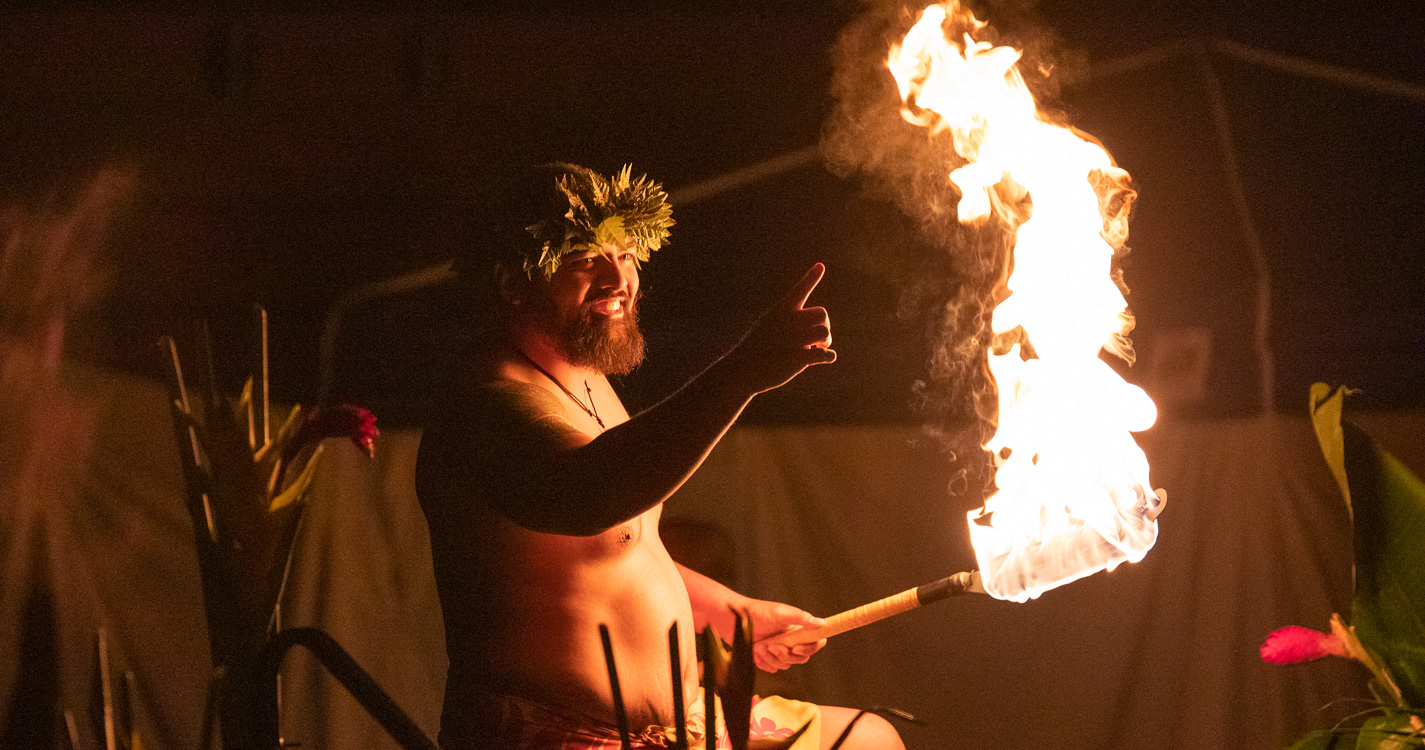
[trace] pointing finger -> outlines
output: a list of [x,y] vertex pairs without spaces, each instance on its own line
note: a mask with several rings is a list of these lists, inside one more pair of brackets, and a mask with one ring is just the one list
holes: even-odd
[[806,302],[812,292],[816,287],[823,276],[825,271],[825,266],[819,262],[814,264],[789,292],[787,298],[793,305],[795,309],[800,309]]

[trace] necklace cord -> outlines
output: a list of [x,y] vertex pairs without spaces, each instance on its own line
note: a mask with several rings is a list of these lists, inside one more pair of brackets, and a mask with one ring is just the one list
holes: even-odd
[[513,349],[533,367],[557,386],[564,394],[597,423],[601,431],[606,430],[605,424],[597,412],[596,406],[592,394],[592,390],[587,381],[584,382],[587,396],[589,402],[587,406],[580,400],[561,382],[536,362],[536,361],[517,346],[511,345]]

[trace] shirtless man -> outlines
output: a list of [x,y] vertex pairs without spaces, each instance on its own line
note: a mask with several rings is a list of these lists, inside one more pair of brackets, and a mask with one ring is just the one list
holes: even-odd
[[[730,641],[734,609],[749,614],[758,639],[822,621],[789,605],[748,598],[672,561],[657,533],[663,503],[696,469],[754,395],[785,384],[808,366],[835,361],[826,310],[804,304],[824,272],[819,263],[763,318],[737,347],[663,402],[630,419],[605,376],[631,371],[642,359],[643,343],[636,321],[640,262],[666,242],[671,214],[660,186],[624,172],[609,179],[574,165],[550,165],[508,219],[526,232],[465,272],[491,281],[498,321],[495,335],[465,360],[453,381],[444,418],[425,431],[417,466],[417,490],[428,519],[450,661],[440,743],[447,749],[617,748],[612,697],[597,626],[608,624],[636,747],[662,747],[674,718],[666,631],[678,622],[685,696],[699,694],[693,635],[708,624]],[[865,715],[858,721],[843,748],[904,748],[892,727],[878,716]],[[759,642],[754,653],[757,666],[772,672],[807,660],[825,641],[792,650]],[[849,709],[820,706],[817,733],[806,736],[807,747],[829,747],[856,713]],[[804,722],[818,707],[786,701]]]

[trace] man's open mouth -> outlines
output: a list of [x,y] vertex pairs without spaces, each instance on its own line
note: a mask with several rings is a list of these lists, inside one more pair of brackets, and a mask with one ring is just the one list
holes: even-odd
[[597,300],[590,303],[590,310],[595,314],[611,317],[621,317],[625,312],[625,298],[620,296]]

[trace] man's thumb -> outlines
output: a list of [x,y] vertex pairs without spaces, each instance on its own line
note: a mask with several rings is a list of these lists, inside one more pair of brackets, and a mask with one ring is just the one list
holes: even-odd
[[799,625],[806,628],[821,627],[826,624],[824,619],[815,616],[807,612],[794,608],[788,607],[791,611],[786,614],[791,615],[782,619],[787,625]]

